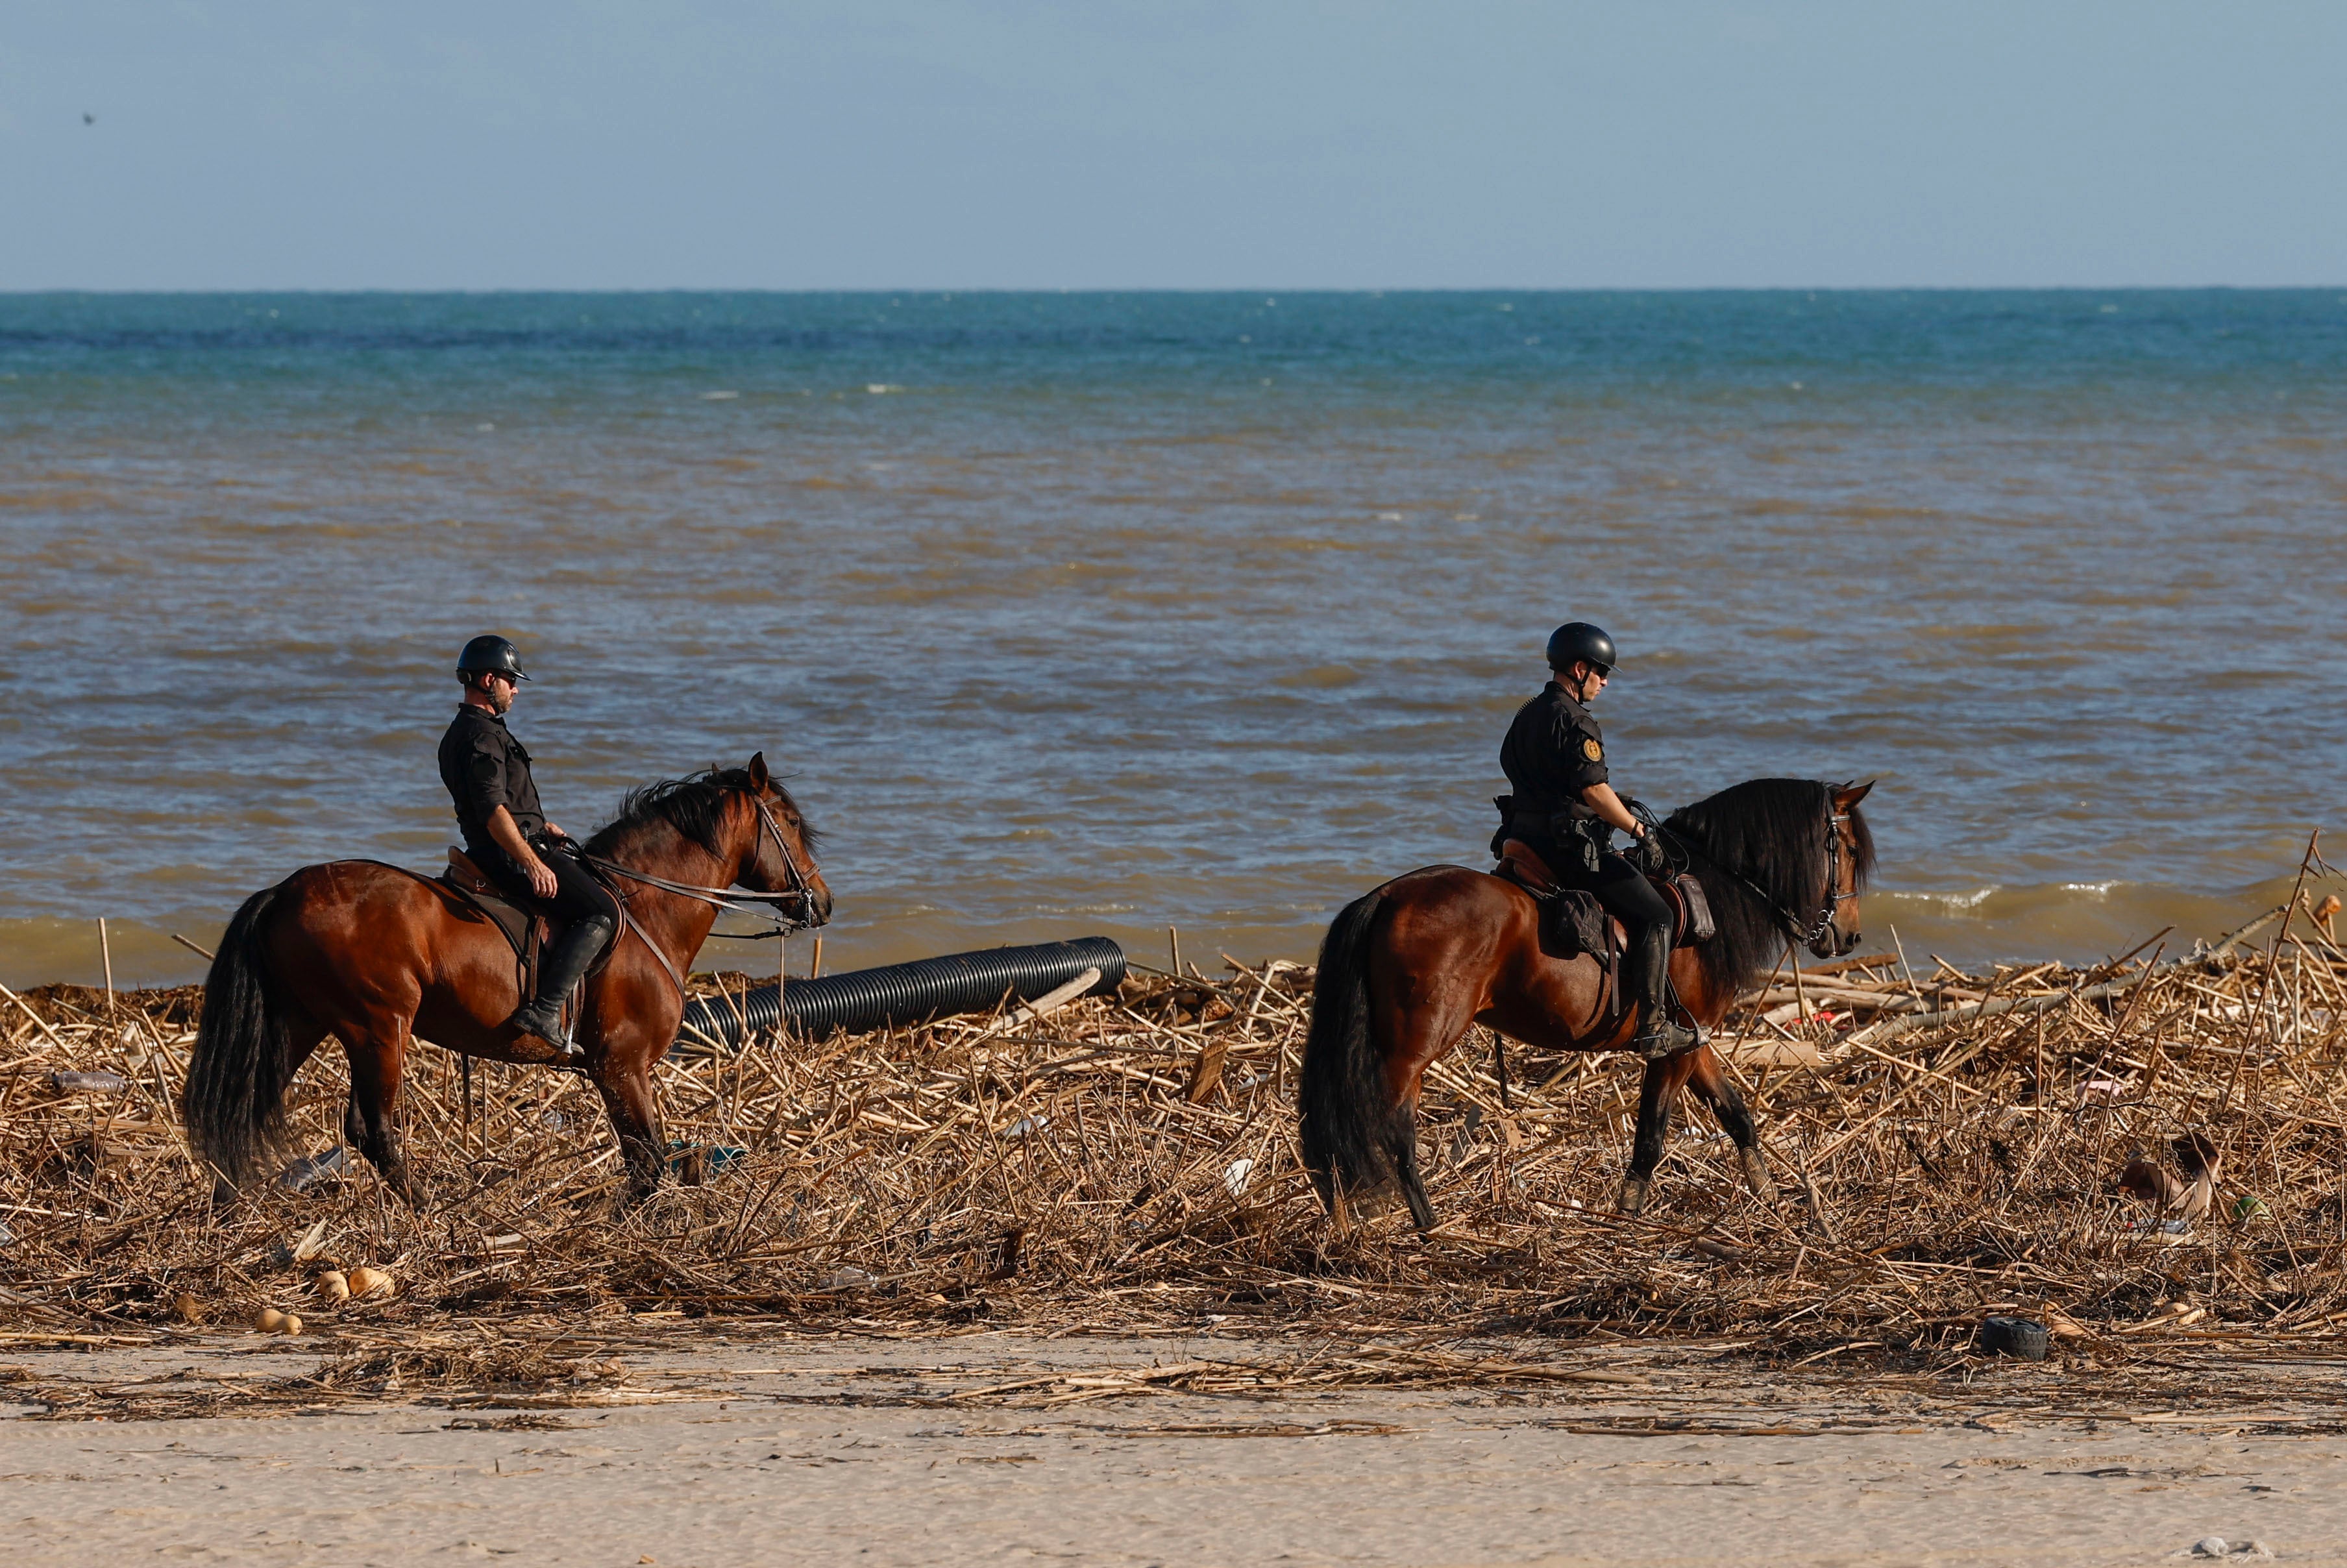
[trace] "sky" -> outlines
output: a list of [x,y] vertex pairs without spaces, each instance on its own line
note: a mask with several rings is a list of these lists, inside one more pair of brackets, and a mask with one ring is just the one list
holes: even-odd
[[1682,0],[1302,4],[1302,0],[680,1],[19,0],[0,9],[0,289],[1563,288],[2336,285],[2347,272],[2347,5],[1983,1],[1743,5]]

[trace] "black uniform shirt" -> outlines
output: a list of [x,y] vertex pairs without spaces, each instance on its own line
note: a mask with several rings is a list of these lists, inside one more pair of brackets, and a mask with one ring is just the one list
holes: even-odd
[[1548,816],[1561,812],[1581,820],[1595,815],[1581,799],[1583,790],[1609,781],[1601,730],[1586,707],[1553,682],[1520,709],[1501,745],[1501,763],[1516,796],[1519,814]]
[[519,741],[510,734],[503,718],[477,706],[464,705],[444,736],[437,750],[440,776],[451,794],[468,851],[495,846],[486,828],[497,807],[505,805],[526,838],[544,829],[545,818],[531,774],[529,755]]

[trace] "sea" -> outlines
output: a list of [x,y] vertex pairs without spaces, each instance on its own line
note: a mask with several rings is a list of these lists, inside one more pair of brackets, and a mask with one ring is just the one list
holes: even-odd
[[[1384,878],[1426,863],[1486,864],[1501,734],[1542,682],[1544,637],[1567,619],[1606,626],[1623,662],[1599,705],[1617,788],[1663,810],[1760,774],[1870,781],[1881,872],[1862,907],[1870,949],[1896,941],[1913,963],[2106,958],[2158,935],[2176,952],[2286,897],[2320,829],[2342,829],[2342,591],[2347,585],[2347,292],[0,294],[0,980],[188,982],[241,898],[305,864],[354,856],[434,869],[455,827],[434,764],[463,641],[493,630],[518,642],[533,677],[513,714],[555,819],[583,833],[635,784],[764,753],[826,835],[820,858],[838,900],[826,970],[1017,941],[1104,933],[1145,963],[1309,958],[1334,910]],[[712,941],[702,967],[771,969],[774,945]]]

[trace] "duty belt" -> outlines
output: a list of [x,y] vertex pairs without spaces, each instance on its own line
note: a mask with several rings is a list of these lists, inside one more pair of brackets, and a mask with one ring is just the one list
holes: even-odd
[[1543,807],[1525,804],[1520,802],[1512,805],[1510,815],[1510,829],[1521,835],[1526,833],[1546,835],[1596,838],[1605,825],[1594,815],[1575,815],[1573,807],[1560,805]]

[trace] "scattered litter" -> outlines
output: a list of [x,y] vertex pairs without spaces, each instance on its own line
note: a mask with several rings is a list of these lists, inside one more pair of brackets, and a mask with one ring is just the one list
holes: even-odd
[[2033,1320],[2012,1317],[1992,1316],[1983,1320],[1979,1337],[1980,1346],[1984,1351],[2021,1359],[2043,1361],[2048,1351],[2048,1330],[2045,1326]]
[[94,1071],[56,1070],[47,1075],[47,1082],[52,1089],[60,1092],[108,1094],[120,1093],[128,1087],[128,1080],[123,1075],[110,1071]]
[[746,1158],[749,1151],[742,1146],[692,1143],[680,1140],[671,1142],[666,1165],[685,1185],[699,1186]]
[[1005,1130],[1004,1135],[1012,1138],[1025,1138],[1040,1132],[1049,1127],[1051,1119],[1048,1115],[1022,1117]]
[[2155,1222],[2130,1218],[2122,1218],[2116,1228],[2122,1233],[2148,1235],[2186,1236],[2192,1235],[2192,1226],[2189,1221],[2178,1219]]
[[1255,1163],[1252,1158],[1242,1158],[1233,1162],[1223,1173],[1223,1184],[1231,1196],[1237,1198],[1245,1193]]
[[304,1192],[324,1181],[343,1175],[348,1167],[348,1150],[339,1145],[316,1154],[300,1159],[286,1166],[277,1178],[279,1185],[295,1192]]

